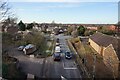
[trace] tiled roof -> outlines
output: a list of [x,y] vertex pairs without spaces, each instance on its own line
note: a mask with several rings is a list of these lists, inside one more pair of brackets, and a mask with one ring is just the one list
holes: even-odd
[[116,38],[108,35],[103,34],[99,32],[97,32],[91,36],[90,35],[90,39],[91,39],[100,46],[106,47],[110,45],[111,44],[112,44],[114,48],[117,53],[117,56],[118,54],[120,58],[120,38]]
[[117,45],[117,38],[112,37],[108,35],[103,34],[99,32],[97,32],[91,36],[90,37],[93,41],[97,43],[98,45],[106,47],[111,44],[115,45],[116,43]]

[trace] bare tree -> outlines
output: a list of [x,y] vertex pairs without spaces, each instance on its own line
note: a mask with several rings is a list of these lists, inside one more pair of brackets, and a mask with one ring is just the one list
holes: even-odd
[[77,30],[73,30],[75,31],[72,31],[71,35],[73,35],[71,36],[75,38],[79,35],[78,34]]
[[7,1],[0,1],[0,21],[2,21],[8,17],[9,16],[13,15],[11,11],[9,10],[11,9],[10,6],[9,6]]

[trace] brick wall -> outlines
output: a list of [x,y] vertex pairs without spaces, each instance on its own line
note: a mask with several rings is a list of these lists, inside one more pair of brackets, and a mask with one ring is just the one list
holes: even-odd
[[104,48],[103,55],[103,60],[106,66],[112,71],[114,76],[117,77],[118,77],[119,61],[119,60],[113,47],[112,44],[107,47],[106,48],[105,50]]
[[89,42],[92,47],[101,55],[103,54],[101,52],[102,48],[102,47],[97,44],[92,40],[89,38]]

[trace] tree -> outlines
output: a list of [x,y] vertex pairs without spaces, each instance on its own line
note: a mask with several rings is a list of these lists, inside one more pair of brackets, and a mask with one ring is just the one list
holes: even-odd
[[43,36],[41,32],[39,32],[35,31],[37,32],[33,31],[31,35],[31,33],[24,36],[26,37],[20,42],[24,43],[20,45],[23,45],[32,44],[36,45],[36,47],[39,51],[40,49],[40,51],[42,54],[45,50],[47,46],[46,43],[47,42],[45,36],[44,38],[44,34]]
[[17,18],[15,17],[8,17],[8,18],[3,21],[5,22],[3,22],[5,26],[8,26],[9,24],[14,25],[16,22],[17,24]]
[[74,30],[71,34],[75,39],[78,35],[78,34],[77,30]]
[[0,21],[2,21],[8,17],[11,16],[15,15],[13,14],[14,13],[9,10],[11,9],[10,6],[8,4],[8,2],[2,1],[0,1]]
[[85,36],[89,36],[90,35],[90,31],[88,30],[86,30],[84,34]]
[[67,29],[69,35],[71,35],[72,29],[73,28],[69,26]]
[[21,31],[25,31],[26,27],[24,23],[23,24],[22,19],[18,24],[19,28]]
[[34,25],[35,24],[31,23],[27,25],[26,29],[32,29]]
[[101,31],[103,28],[103,26],[99,26],[98,29],[98,31]]
[[68,26],[67,31],[68,31],[68,35],[71,35],[73,31],[77,30],[76,29],[76,27],[74,26]]
[[78,31],[78,35],[83,36],[85,31],[84,25],[83,27],[81,24],[77,30]]

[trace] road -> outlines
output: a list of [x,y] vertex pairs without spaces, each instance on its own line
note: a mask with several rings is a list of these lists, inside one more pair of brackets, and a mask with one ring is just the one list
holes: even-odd
[[39,59],[41,58],[31,58],[23,53],[22,51],[18,51],[17,48],[11,47],[9,51],[9,55],[14,57],[18,59],[19,61],[19,66],[22,72],[25,72],[23,73],[28,74],[29,73],[39,77],[42,77],[42,69],[44,58]]
[[73,58],[69,60],[65,59],[65,54],[63,54],[67,51],[70,51],[67,45],[66,40],[66,39],[70,38],[69,36],[65,36],[62,34],[56,36],[55,37],[60,39],[61,49],[62,50],[61,55],[62,59],[61,57],[61,61],[54,61],[52,56],[45,58],[30,58],[30,57],[25,55],[24,53],[23,55],[23,52],[17,50],[16,48],[10,49],[10,55],[16,57],[19,61],[21,70],[27,74],[28,73],[32,74],[40,78],[51,78],[49,79],[56,78],[61,78],[61,76],[65,77],[68,80],[76,79],[77,80],[81,80],[80,70],[78,69],[76,63],[75,64],[75,59],[74,55]]
[[65,54],[63,54],[67,51],[70,51],[68,45],[67,47],[66,39],[71,38],[69,36],[65,36],[63,34],[59,35],[58,35],[54,37],[59,38],[59,41],[61,45],[61,51],[62,49],[61,56],[62,57],[60,63],[59,61],[57,62],[58,61],[53,61],[53,58],[51,57],[47,58],[45,64],[45,70],[44,77],[49,78],[60,78],[62,76],[66,78],[68,80],[72,80],[73,78],[76,79],[80,80],[81,78],[80,71],[79,71],[75,62],[75,58],[74,57],[71,59],[70,60],[66,59],[65,58]]

